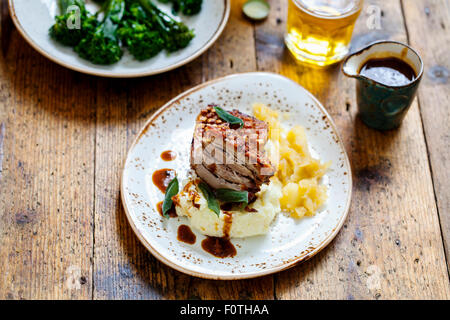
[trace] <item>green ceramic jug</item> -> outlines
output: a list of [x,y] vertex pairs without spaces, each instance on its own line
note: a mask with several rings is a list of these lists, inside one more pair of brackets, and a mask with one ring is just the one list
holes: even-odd
[[[358,111],[358,115],[367,126],[380,130],[388,130],[396,128],[400,126],[415,97],[423,72],[423,65],[422,60],[418,53],[408,46],[399,42],[393,41],[379,41],[371,44],[347,57],[343,63],[342,70],[345,75],[357,79],[356,87]],[[360,73],[361,69],[370,59],[391,58],[397,58],[405,62],[414,70],[416,77],[406,85],[398,86],[390,86],[368,78]]]

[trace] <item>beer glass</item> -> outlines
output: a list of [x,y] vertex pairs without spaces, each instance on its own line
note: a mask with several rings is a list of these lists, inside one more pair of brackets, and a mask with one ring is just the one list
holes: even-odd
[[289,4],[288,9],[287,32],[285,38],[285,42],[288,48],[297,60],[309,63],[318,66],[326,66],[340,61],[347,55],[355,23],[362,9],[363,0],[288,0]]

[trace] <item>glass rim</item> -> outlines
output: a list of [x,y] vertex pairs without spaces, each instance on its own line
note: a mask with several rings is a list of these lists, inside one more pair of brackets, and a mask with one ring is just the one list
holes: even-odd
[[313,16],[324,19],[341,19],[349,16],[357,12],[362,9],[364,0],[355,0],[357,3],[352,9],[344,14],[340,15],[332,15],[334,16],[320,14],[309,9],[302,3],[302,0],[291,0],[293,3],[299,7],[299,9],[303,10],[309,14],[313,15]]

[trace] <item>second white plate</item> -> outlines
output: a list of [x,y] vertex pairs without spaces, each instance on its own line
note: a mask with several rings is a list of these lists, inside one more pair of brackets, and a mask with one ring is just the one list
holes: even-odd
[[[32,47],[51,60],[70,69],[85,73],[99,76],[125,78],[153,75],[171,70],[186,64],[202,54],[215,42],[222,32],[228,20],[230,9],[230,0],[209,0],[203,1],[203,6],[200,13],[192,17],[180,16],[187,26],[194,29],[196,36],[186,48],[170,54],[163,52],[151,59],[141,62],[136,60],[126,52],[120,61],[114,65],[106,66],[95,65],[79,57],[71,48],[60,45],[49,37],[48,30],[54,23],[54,16],[60,14],[56,0],[9,0],[10,13],[13,21],[19,31]],[[169,14],[171,13],[170,5],[162,4],[155,0],[159,7]],[[88,0],[88,9],[95,11],[99,7]]]
[[[351,196],[352,185],[350,163],[332,120],[321,104],[307,91],[296,83],[284,77],[268,73],[247,73],[230,76],[205,83],[180,95],[165,105],[154,114],[144,127],[133,144],[127,156],[122,176],[121,193],[126,214],[133,229],[144,245],[159,259],[166,264],[182,272],[195,276],[213,279],[238,279],[256,277],[283,270],[309,258],[325,247],[335,236],[341,228],[348,212]],[[189,224],[185,217],[166,219],[161,217],[156,208],[157,203],[163,200],[164,196],[152,182],[152,175],[157,169],[168,168],[175,169],[180,179],[185,179],[189,166],[189,154],[195,119],[200,110],[211,103],[215,103],[226,109],[235,108],[252,115],[252,105],[256,102],[263,103],[278,111],[290,113],[290,118],[282,123],[288,127],[298,124],[307,128],[307,137],[312,153],[324,161],[331,160],[332,164],[322,182],[328,186],[328,202],[315,216],[296,220],[285,214],[280,214],[271,225],[270,232],[266,235],[241,239],[231,239],[238,253],[234,258],[219,259],[204,251],[201,246],[201,242],[205,237],[196,231],[197,241],[193,246],[177,240],[177,229],[180,224]],[[167,150],[175,151],[178,155],[173,162],[164,162],[160,157],[160,153]]]

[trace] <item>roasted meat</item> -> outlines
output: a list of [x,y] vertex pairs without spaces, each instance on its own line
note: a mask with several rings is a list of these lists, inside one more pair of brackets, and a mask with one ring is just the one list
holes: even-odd
[[238,125],[233,125],[221,119],[216,112],[212,104],[201,111],[197,118],[191,149],[191,165],[199,177],[214,189],[225,188],[239,191],[246,190],[253,194],[259,191],[262,184],[269,182],[270,177],[274,175],[275,170],[263,151],[268,138],[268,128],[266,123],[236,110],[229,112],[233,116],[243,120],[244,124],[242,128]]

